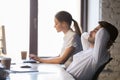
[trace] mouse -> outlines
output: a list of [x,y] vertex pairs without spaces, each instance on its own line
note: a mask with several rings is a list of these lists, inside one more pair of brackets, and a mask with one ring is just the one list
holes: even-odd
[[23,65],[25,66],[21,66],[21,68],[31,68],[31,66],[27,65]]

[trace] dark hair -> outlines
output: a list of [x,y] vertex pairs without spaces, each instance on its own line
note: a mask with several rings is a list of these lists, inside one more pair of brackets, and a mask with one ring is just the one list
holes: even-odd
[[70,27],[73,20],[74,24],[75,32],[80,36],[81,36],[81,32],[79,28],[78,23],[72,18],[71,14],[65,11],[62,11],[58,12],[55,16],[56,19],[61,22],[65,21]]
[[118,31],[116,27],[110,23],[109,23],[105,21],[99,21],[100,26],[106,29],[110,35],[110,39],[108,43],[109,46],[111,46],[115,41],[118,35]]

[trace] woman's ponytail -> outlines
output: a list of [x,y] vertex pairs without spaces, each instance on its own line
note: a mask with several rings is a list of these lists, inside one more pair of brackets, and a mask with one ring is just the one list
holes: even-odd
[[82,33],[79,27],[77,22],[73,19],[72,20],[74,23],[75,32],[80,36],[81,36],[81,32]]

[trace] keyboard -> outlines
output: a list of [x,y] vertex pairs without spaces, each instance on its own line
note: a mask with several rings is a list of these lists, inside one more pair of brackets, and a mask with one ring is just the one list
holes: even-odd
[[24,63],[38,63],[34,60],[26,60],[24,61],[22,62]]

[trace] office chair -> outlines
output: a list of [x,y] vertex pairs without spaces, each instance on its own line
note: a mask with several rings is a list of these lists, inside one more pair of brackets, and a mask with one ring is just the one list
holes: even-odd
[[93,76],[92,80],[98,80],[98,78],[100,74],[108,63],[114,58],[110,58],[108,61],[98,68],[98,69]]

